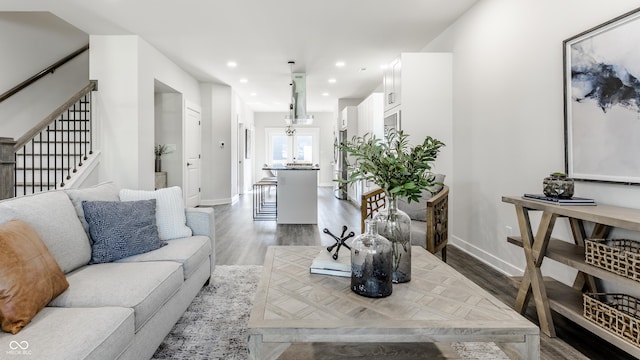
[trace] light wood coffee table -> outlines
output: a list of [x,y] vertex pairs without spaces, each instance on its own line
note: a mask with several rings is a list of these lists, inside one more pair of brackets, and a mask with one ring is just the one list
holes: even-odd
[[377,343],[496,342],[514,350],[507,353],[526,359],[539,359],[539,328],[506,305],[421,247],[412,247],[412,280],[408,283],[394,285],[392,296],[380,299],[371,299],[357,295],[350,290],[350,279],[309,273],[310,263],[323,247],[299,246],[275,246],[268,249],[261,278],[258,287],[248,326],[249,340],[249,359],[276,359],[292,343]]

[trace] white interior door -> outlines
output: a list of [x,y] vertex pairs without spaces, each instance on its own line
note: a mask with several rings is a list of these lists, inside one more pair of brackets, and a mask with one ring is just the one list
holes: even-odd
[[237,151],[238,163],[237,171],[238,193],[241,195],[245,193],[244,174],[244,169],[245,149],[245,129],[244,124],[238,122],[238,126],[237,141],[238,147]]
[[185,173],[186,179],[184,192],[185,190],[186,207],[194,207],[200,204],[201,198],[200,188],[201,184],[201,115],[200,108],[192,104],[187,103],[185,113],[185,156],[186,168]]

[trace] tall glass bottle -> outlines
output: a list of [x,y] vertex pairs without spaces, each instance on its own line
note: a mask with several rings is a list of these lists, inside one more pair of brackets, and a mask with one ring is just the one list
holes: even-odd
[[409,282],[411,279],[411,220],[406,213],[398,209],[396,196],[392,196],[387,193],[386,198],[388,201],[387,208],[379,212],[374,216],[374,220],[378,222],[378,233],[390,241],[392,246],[393,266],[393,283],[400,283]]
[[352,266],[351,285],[351,290],[360,295],[373,298],[385,297],[391,295],[392,291],[392,252],[391,243],[386,239],[378,234],[377,227],[377,222],[373,220],[367,220],[365,223],[365,232],[354,239],[351,246],[351,262]]

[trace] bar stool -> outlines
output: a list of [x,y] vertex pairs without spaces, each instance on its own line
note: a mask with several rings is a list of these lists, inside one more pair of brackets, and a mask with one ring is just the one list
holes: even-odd
[[[261,180],[253,184],[253,220],[277,220],[277,180],[275,181],[268,179],[261,179]],[[270,190],[275,187],[275,195],[271,195]]]

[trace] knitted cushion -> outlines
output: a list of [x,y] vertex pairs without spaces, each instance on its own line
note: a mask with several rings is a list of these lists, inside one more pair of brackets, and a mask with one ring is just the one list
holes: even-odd
[[126,202],[96,201],[86,201],[82,203],[92,242],[92,253],[91,264],[110,262],[126,257],[143,253],[158,249],[167,244],[159,239],[156,223],[155,209],[156,199]]
[[167,240],[191,236],[192,232],[190,228],[186,226],[186,219],[184,203],[182,192],[180,187],[175,186],[169,188],[159,189],[155,191],[148,191],[124,189],[120,190],[120,201],[127,201],[156,199],[156,220],[159,235],[161,240]]

